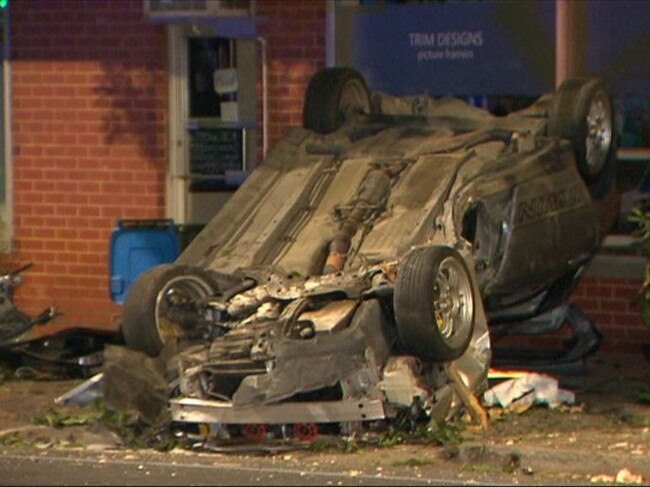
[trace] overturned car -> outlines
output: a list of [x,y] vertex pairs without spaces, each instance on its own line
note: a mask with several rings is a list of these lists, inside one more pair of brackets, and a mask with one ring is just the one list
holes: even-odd
[[402,417],[444,420],[463,403],[462,387],[478,394],[486,385],[491,356],[489,327],[523,322],[562,306],[610,226],[607,209],[615,178],[611,101],[598,79],[570,80],[526,109],[499,118],[457,99],[435,99],[427,96],[395,97],[377,91],[371,95],[361,74],[350,68],[329,68],[317,73],[310,82],[305,96],[303,128],[292,129],[175,262],[145,272],[135,281],[125,304],[123,332],[127,346],[155,357],[170,342],[183,344],[172,360],[179,377],[169,406],[174,421],[229,426],[252,437],[264,433],[263,425],[290,425],[298,435],[311,436],[318,422],[352,427]]

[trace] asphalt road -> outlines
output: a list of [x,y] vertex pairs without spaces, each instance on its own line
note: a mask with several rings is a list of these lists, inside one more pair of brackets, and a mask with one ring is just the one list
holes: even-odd
[[461,485],[460,480],[448,478],[419,478],[412,476],[389,476],[342,473],[331,471],[316,471],[277,467],[256,464],[255,458],[249,458],[246,466],[237,462],[215,461],[205,457],[187,456],[168,461],[162,458],[116,453],[111,454],[78,451],[72,452],[39,452],[13,453],[0,456],[0,485],[289,485]]

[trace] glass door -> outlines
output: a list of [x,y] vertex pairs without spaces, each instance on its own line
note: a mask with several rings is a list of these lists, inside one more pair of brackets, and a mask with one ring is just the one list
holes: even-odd
[[189,26],[169,26],[170,74],[170,133],[167,212],[178,224],[201,226],[210,220],[245,179],[248,173],[256,165],[258,105],[257,85],[258,63],[257,42],[253,39],[236,39],[217,36],[208,23],[205,27]]

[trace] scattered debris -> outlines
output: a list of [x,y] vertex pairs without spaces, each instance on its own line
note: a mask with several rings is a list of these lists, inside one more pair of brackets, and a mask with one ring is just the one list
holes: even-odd
[[385,431],[380,433],[378,443],[378,447],[392,447],[399,444],[411,443],[412,444],[430,444],[440,446],[452,447],[459,444],[462,440],[462,430],[458,423],[445,422],[439,425],[432,424],[422,425],[414,431],[404,431],[391,426]]
[[71,403],[82,405],[90,403],[103,397],[103,393],[101,389],[101,381],[103,378],[103,373],[98,373],[83,383],[64,394],[56,398],[54,402],[60,405],[65,405]]
[[123,344],[121,333],[81,327],[69,328],[61,331],[32,338],[28,338],[34,326],[44,325],[57,316],[58,312],[54,307],[49,307],[37,316],[31,317],[19,310],[13,300],[14,288],[22,282],[21,273],[31,267],[31,263],[0,276],[0,374],[4,380],[8,377],[7,372],[12,371],[14,377],[19,379],[46,380],[69,378],[90,377],[98,372],[103,362],[103,350],[106,343]]
[[535,404],[541,404],[556,407],[562,404],[572,405],[575,401],[575,396],[573,392],[558,388],[558,382],[555,378],[535,373],[528,373],[500,383],[484,392],[483,397],[484,404],[489,407],[497,406],[517,412],[523,412]]
[[624,469],[619,470],[616,475],[600,474],[592,476],[590,480],[592,484],[593,483],[607,483],[630,484],[634,484],[639,485],[645,483],[645,479],[640,475],[635,474],[626,468],[622,468]]
[[14,288],[22,282],[21,273],[30,268],[33,264],[29,263],[15,270],[7,272],[0,276],[0,346],[6,346],[21,340],[34,326],[45,324],[54,318],[57,314],[57,310],[52,307],[47,308],[37,316],[33,317],[27,315],[17,308],[13,300],[13,296]]
[[641,484],[645,483],[645,479],[640,475],[635,474],[626,468],[624,468],[618,471],[615,478],[616,483],[629,484]]
[[88,378],[100,372],[104,361],[104,349],[107,344],[123,344],[121,333],[82,327],[74,327],[50,334],[26,340],[16,341],[0,346],[0,361],[8,368],[15,371],[17,378],[25,378],[39,380],[53,380],[67,378]]

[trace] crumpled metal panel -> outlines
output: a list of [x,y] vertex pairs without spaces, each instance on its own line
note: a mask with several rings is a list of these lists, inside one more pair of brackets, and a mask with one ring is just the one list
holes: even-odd
[[332,169],[332,182],[323,189],[323,195],[315,201],[310,201],[309,205],[310,211],[303,214],[304,221],[288,236],[286,247],[282,249],[274,261],[274,264],[284,269],[289,273],[297,273],[301,275],[317,275],[321,273],[325,260],[325,250],[328,243],[338,231],[338,221],[333,217],[336,206],[351,199],[367,173],[372,169],[370,165],[373,159],[363,158],[346,158],[340,162],[336,169]]
[[307,311],[299,315],[299,320],[304,321],[308,321],[313,324],[315,333],[333,333],[338,331],[349,323],[349,319],[355,310],[357,303],[352,300],[337,300],[330,302],[323,307],[315,311]]
[[[271,153],[267,161],[258,168],[196,240],[183,253],[177,262],[230,273],[243,269],[262,266],[273,267],[287,274],[312,275],[320,273],[327,254],[327,249],[341,223],[337,216],[337,209],[350,204],[369,173],[380,168],[391,176],[391,191],[385,209],[375,221],[370,221],[352,237],[352,251],[372,263],[400,256],[412,246],[433,237],[435,221],[439,216],[453,183],[458,191],[465,187],[480,189],[474,180],[463,180],[463,165],[474,167],[471,173],[474,177],[483,173],[520,171],[526,154],[504,154],[500,161],[488,156],[482,146],[504,148],[499,144],[499,131],[520,131],[524,134],[542,133],[545,122],[538,116],[494,117],[459,100],[419,98],[408,102],[420,104],[418,114],[436,116],[430,119],[414,117],[378,128],[375,133],[356,135],[354,124],[346,131],[325,136],[298,129],[293,130]],[[512,187],[512,181],[505,177],[499,180],[503,188]],[[480,164],[490,164],[483,170],[476,171],[474,159]],[[346,268],[360,265],[364,260],[349,261]],[[459,236],[448,235],[446,241],[451,242]],[[505,208],[494,208],[501,215]]]
[[207,224],[205,229],[190,243],[177,260],[178,264],[195,265],[209,268],[214,258],[216,252],[224,246],[242,226],[243,222],[247,221],[247,216],[255,212],[269,191],[282,176],[285,169],[301,164],[311,164],[315,158],[304,154],[304,142],[309,136],[309,132],[303,129],[296,128],[291,130],[287,136],[279,141],[262,164],[258,166],[240,188],[228,200],[220,212]]
[[[246,376],[232,399],[233,404],[239,407],[257,403],[268,404],[288,398],[298,393],[311,391],[334,385],[366,367],[370,369],[370,374],[376,375],[388,358],[391,344],[395,339],[383,316],[380,306],[375,299],[361,303],[349,327],[335,334],[324,336],[316,335],[312,339],[299,341],[282,337],[273,338],[270,347],[275,358],[272,370],[266,374]],[[366,386],[370,389],[374,384],[370,383]]]
[[453,155],[428,155],[420,157],[409,167],[405,169],[400,180],[393,189],[387,204],[387,212],[379,217],[372,230],[365,238],[361,246],[360,252],[373,262],[396,257],[406,251],[412,245],[423,240],[426,236],[421,234],[434,231],[433,219],[440,211],[445,197],[448,193],[459,163],[463,155]]

